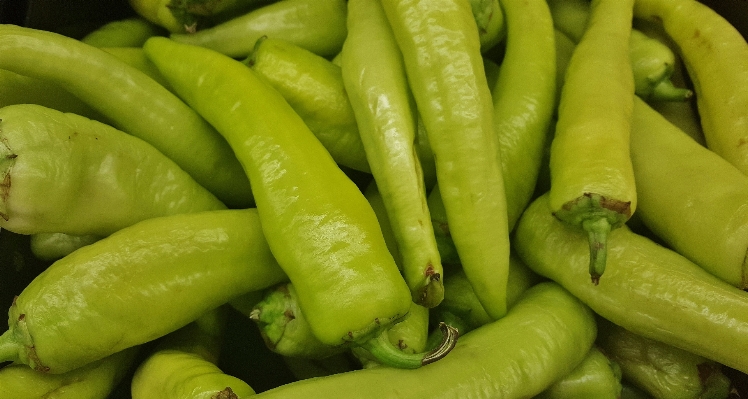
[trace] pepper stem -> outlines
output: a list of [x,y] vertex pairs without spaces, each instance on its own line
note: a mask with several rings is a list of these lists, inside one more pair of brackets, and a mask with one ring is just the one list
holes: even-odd
[[19,360],[18,351],[18,345],[13,338],[12,331],[8,330],[0,336],[0,363],[8,361],[15,362]]
[[589,273],[593,284],[598,285],[600,278],[604,272],[606,266],[607,250],[607,237],[611,230],[610,222],[605,217],[583,220],[582,227],[588,234],[590,253]]
[[650,100],[661,101],[684,101],[692,97],[693,93],[690,89],[675,87],[669,79],[662,79],[653,89],[649,96]]
[[439,327],[442,332],[442,341],[437,347],[429,351],[416,354],[408,354],[403,352],[397,348],[389,341],[388,330],[384,330],[378,336],[371,339],[362,344],[361,347],[365,349],[379,362],[383,365],[397,368],[414,369],[434,362],[444,357],[453,349],[457,342],[458,334],[456,329],[444,323],[440,323]]

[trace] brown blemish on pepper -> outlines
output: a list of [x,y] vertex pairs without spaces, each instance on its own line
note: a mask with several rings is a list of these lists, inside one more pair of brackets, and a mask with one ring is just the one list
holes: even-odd
[[397,345],[400,350],[404,350],[409,347],[408,346],[404,341],[403,339],[399,339]]
[[50,369],[49,367],[42,364],[37,354],[34,346],[29,346],[31,347],[27,347],[27,354],[30,361],[29,363],[34,365],[34,369],[40,372],[44,373],[48,373]]
[[216,393],[215,395],[211,396],[211,399],[238,399],[238,397],[233,391],[230,387],[227,387],[222,390]]
[[20,314],[18,318],[18,320],[19,322],[24,320],[25,318],[25,314]]
[[286,309],[284,312],[284,316],[290,321],[295,319],[295,315],[291,309]]

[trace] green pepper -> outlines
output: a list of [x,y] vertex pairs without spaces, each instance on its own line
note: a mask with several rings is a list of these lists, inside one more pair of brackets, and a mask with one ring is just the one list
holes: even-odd
[[134,17],[109,22],[84,36],[80,41],[95,47],[141,47],[148,38],[154,36],[162,34],[161,29],[152,23],[142,18]]
[[548,131],[555,108],[556,94],[556,63],[553,23],[547,3],[543,0],[525,1],[501,0],[507,30],[506,47],[497,82],[491,89],[494,107],[494,129],[499,141],[506,198],[509,230],[513,228],[534,193]]
[[193,33],[172,34],[170,38],[179,42],[209,48],[234,58],[247,57],[251,52],[257,40],[263,36],[286,40],[322,56],[333,56],[339,52],[346,37],[346,0],[284,0],[260,8],[210,28]]
[[365,197],[374,211],[381,229],[388,250],[392,255],[399,269],[402,270],[402,257],[400,253],[392,230],[383,199],[376,186],[376,181],[372,181],[364,191]]
[[695,0],[637,0],[634,9],[634,16],[644,19],[658,21],[677,45],[693,83],[701,122],[708,147],[734,165],[745,174],[748,174],[748,147],[744,145],[748,140],[748,50],[748,44],[738,30],[712,9]]
[[226,208],[219,200],[197,183],[173,162],[147,143],[104,124],[73,114],[67,114],[37,105],[21,104],[0,109],[0,128],[2,164],[0,173],[4,182],[0,197],[1,227],[20,234],[55,233],[105,236],[141,220],[156,216]]
[[40,260],[51,261],[57,260],[69,254],[78,249],[100,240],[103,236],[93,235],[70,235],[62,233],[41,233],[31,235],[30,242],[30,248],[33,255]]
[[132,347],[116,353],[100,360],[89,363],[81,367],[62,374],[47,374],[31,368],[23,364],[13,364],[0,368],[0,397],[18,399],[44,399],[48,398],[61,399],[97,399],[106,398],[125,377],[130,367],[134,365],[140,347]]
[[672,248],[717,277],[739,288],[748,288],[748,263],[746,259],[748,252],[748,178],[724,159],[695,142],[642,101],[636,101],[631,136],[631,153],[639,195],[640,216],[644,224]]
[[125,228],[54,263],[34,279],[15,300],[9,311],[9,329],[0,338],[0,361],[12,360],[29,365],[38,370],[50,373],[63,373],[126,348],[148,342],[184,326],[208,311],[243,293],[264,289],[286,279],[264,240],[257,211],[253,209],[240,210],[223,210],[170,216],[150,219]]
[[103,50],[147,75],[168,90],[173,92],[168,83],[145,55],[141,47],[102,47]]
[[245,382],[233,376],[223,373],[216,364],[220,338],[225,324],[225,315],[219,307],[192,323],[162,338],[157,349],[138,367],[131,381],[131,394],[133,399],[149,399],[154,398],[167,399],[194,398],[217,399],[238,399],[254,395],[254,390]]
[[748,292],[735,288],[711,275],[681,255],[631,231],[625,226],[611,232],[608,244],[610,269],[598,286],[589,285],[583,278],[587,271],[589,249],[586,235],[554,218],[550,212],[548,195],[544,195],[532,203],[524,213],[515,231],[513,247],[522,260],[535,272],[559,283],[603,317],[632,332],[682,349],[718,362],[744,372],[748,371],[748,358],[744,355],[748,349]]
[[207,17],[228,12],[241,12],[255,5],[269,2],[269,0],[129,0],[130,6],[141,16],[151,22],[165,28],[171,32],[178,32],[193,31],[198,28],[202,28],[205,23],[209,22]]
[[628,50],[633,0],[597,0],[592,2],[590,17],[585,34],[574,51],[567,70],[558,109],[558,120],[551,148],[550,164],[551,178],[550,200],[551,210],[557,218],[588,233],[589,245],[589,273],[593,283],[597,284],[606,267],[606,244],[608,232],[623,225],[636,210],[636,190],[629,152],[629,136],[634,93],[634,86]]
[[342,52],[341,68],[344,84],[358,123],[359,132],[373,176],[386,208],[391,228],[397,242],[402,262],[402,272],[411,292],[413,302],[429,308],[436,306],[443,299],[442,266],[426,202],[426,190],[415,145],[417,126],[417,119],[414,101],[408,84],[402,57],[381,5],[369,0],[349,0],[348,5],[348,34]]
[[113,122],[114,127],[140,138],[152,145],[171,159],[202,185],[231,207],[244,207],[252,204],[251,190],[246,176],[228,144],[210,125],[178,98],[151,78],[100,49],[54,33],[3,24],[0,28],[0,68],[55,83],[76,96]]
[[357,126],[355,117],[345,90],[340,67],[336,66],[326,59],[288,41],[268,38],[259,40],[249,58],[245,61],[251,69],[280,93],[306,123],[310,129],[330,153],[337,163],[360,171],[371,172]]
[[506,314],[506,287],[509,259],[509,235],[506,203],[498,142],[493,130],[493,109],[482,61],[476,24],[469,3],[457,0],[403,1],[385,0],[382,4],[402,53],[407,75],[433,151],[440,191],[449,221],[450,233],[457,249],[464,269],[484,307],[492,318],[497,319]]
[[504,13],[500,4],[499,0],[470,0],[471,7],[478,30],[481,48],[481,52],[485,52],[491,49],[500,43],[506,36],[506,26]]
[[449,224],[445,207],[440,194],[438,184],[436,184],[427,198],[427,203],[430,214],[437,245],[443,265],[446,265],[453,269],[461,264],[460,259],[449,229]]
[[597,341],[604,353],[619,365],[626,380],[658,399],[724,399],[728,397],[731,382],[720,370],[719,364],[688,352],[660,342],[642,337],[605,320],[599,320],[599,331]]
[[621,383],[621,372],[620,367],[597,348],[593,347],[582,362],[569,374],[556,382],[543,392],[534,398],[538,399],[619,399],[622,388]]
[[473,331],[462,337],[450,355],[440,361],[415,370],[401,370],[390,368],[378,368],[361,370],[291,383],[259,394],[257,398],[320,397],[343,397],[355,399],[393,397],[422,398],[451,398],[460,397],[483,398],[527,398],[537,394],[568,373],[580,363],[591,347],[597,331],[592,312],[566,291],[553,283],[542,283],[530,289],[505,317]]
[[352,341],[358,344],[385,342],[376,335],[385,336],[390,325],[406,315],[411,305],[410,292],[386,246],[376,216],[358,187],[340,170],[326,150],[279,93],[267,85],[242,63],[212,50],[175,42],[164,38],[152,38],[145,45],[146,52],[180,95],[224,135],[241,161],[251,181],[265,235],[274,255],[296,289],[300,306],[315,336],[323,343],[334,346]]

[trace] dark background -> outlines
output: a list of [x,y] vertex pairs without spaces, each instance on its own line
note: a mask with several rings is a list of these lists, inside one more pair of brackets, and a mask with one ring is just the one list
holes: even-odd
[[[125,0],[0,0],[0,23],[21,25],[51,31],[78,38],[107,22],[136,15]],[[293,380],[292,376],[281,359],[266,348],[255,326],[245,317],[238,313],[229,318],[231,324],[220,364],[223,370],[248,382],[256,391],[260,392]],[[47,263],[36,260],[29,252],[28,237],[18,235],[2,230],[0,234],[0,310],[9,307],[13,297],[18,294],[40,271],[47,267]],[[721,14],[748,38],[748,0],[701,0],[706,4]],[[748,376],[732,370],[726,370],[738,387],[743,398],[748,398]],[[111,398],[129,398],[129,381],[126,381]]]

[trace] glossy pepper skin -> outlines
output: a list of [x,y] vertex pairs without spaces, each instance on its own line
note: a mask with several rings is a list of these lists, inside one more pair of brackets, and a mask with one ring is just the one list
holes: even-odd
[[598,348],[593,347],[582,362],[569,374],[560,379],[535,398],[542,399],[619,399],[621,392],[621,371],[617,364],[613,362],[602,352]]
[[273,257],[264,239],[256,209],[241,210],[222,210],[149,219],[123,229],[96,243],[80,249],[56,262],[34,279],[15,300],[9,311],[9,330],[0,337],[0,360],[16,360],[46,373],[63,373],[126,348],[148,342],[184,326],[208,311],[243,293],[262,289],[285,280],[285,276]]
[[341,67],[344,84],[358,123],[359,132],[373,176],[386,208],[392,231],[397,241],[402,263],[402,272],[411,292],[413,302],[429,308],[436,306],[443,298],[443,270],[426,202],[426,189],[416,149],[417,117],[414,100],[409,88],[402,56],[380,3],[367,0],[353,0],[348,2],[348,34],[342,51]]
[[748,264],[745,257],[748,252],[748,178],[728,162],[713,152],[701,146],[642,101],[637,101],[635,105],[631,136],[631,153],[639,194],[639,215],[646,226],[672,248],[720,279],[736,287],[743,289],[748,288]]
[[[692,91],[686,88],[676,87],[671,80],[676,62],[676,55],[666,44],[656,38],[651,37],[637,29],[632,29],[629,46],[629,53],[635,85],[635,91],[643,100],[656,102],[685,101],[693,95]],[[553,15],[554,25],[576,42],[580,40],[585,31],[589,17],[590,9],[589,1],[584,0],[552,0],[548,2]]]
[[89,245],[104,237],[96,235],[70,235],[62,233],[40,233],[31,235],[30,242],[30,248],[33,255],[37,258],[42,260],[51,261],[57,260],[84,246]]
[[678,46],[687,69],[693,83],[701,122],[708,147],[734,165],[745,174],[748,174],[748,146],[744,145],[748,140],[748,85],[748,44],[739,32],[725,19],[708,7],[694,0],[637,0],[634,9],[634,16],[645,19],[660,21],[666,32]]
[[242,63],[209,49],[179,43],[163,38],[152,38],[144,46],[145,51],[180,95],[224,135],[241,161],[251,181],[264,233],[275,257],[294,285],[298,294],[300,306],[318,340],[329,345],[339,345],[349,341],[366,341],[405,315],[410,307],[410,292],[386,246],[375,215],[362,193],[336,165],[330,155],[279,93],[266,84]]
[[51,81],[78,97],[110,120],[114,127],[140,138],[152,145],[171,159],[201,184],[229,206],[249,206],[252,202],[250,186],[240,164],[223,138],[193,110],[173,94],[149,77],[102,50],[55,33],[3,24],[0,28],[0,68],[9,70],[39,79]]
[[151,217],[208,210],[224,209],[225,205],[200,185],[172,161],[146,142],[107,125],[74,114],[64,113],[37,105],[21,104],[1,108],[0,113],[0,174],[4,183],[0,189],[0,227],[21,234],[52,233],[106,236],[122,228]]
[[497,140],[493,130],[493,108],[483,66],[476,25],[468,2],[454,0],[406,1],[384,0],[382,4],[404,59],[407,75],[433,151],[440,191],[449,221],[450,231],[466,273],[487,312],[496,320],[506,314],[506,287],[509,258],[509,236],[506,203],[501,166],[501,156]]
[[161,29],[152,23],[140,17],[134,17],[113,21],[105,24],[81,38],[81,41],[95,47],[141,47],[148,38],[154,36],[159,35],[163,33]]
[[655,398],[678,399],[724,399],[729,397],[730,381],[721,371],[719,364],[702,357],[660,342],[642,337],[603,319],[598,322],[599,330],[597,341],[601,348],[611,359],[619,365],[626,380],[648,393]]
[[0,397],[18,399],[38,399],[42,398],[67,399],[98,399],[108,397],[134,364],[140,347],[133,347],[118,352],[100,360],[92,362],[81,367],[62,374],[48,374],[33,369],[23,364],[13,364],[0,368]]
[[536,183],[556,101],[556,61],[553,23],[547,3],[543,0],[524,1],[510,0],[501,0],[507,32],[505,44],[506,48],[496,84],[491,88],[494,108],[494,130],[499,139],[508,217],[508,225],[511,230],[532,197]]
[[606,238],[609,231],[623,225],[636,210],[636,189],[629,151],[629,135],[633,105],[634,85],[628,51],[633,0],[597,0],[592,3],[587,30],[575,50],[569,63],[558,109],[558,121],[551,146],[550,163],[551,178],[550,199],[551,210],[559,219],[588,233],[590,259],[589,272],[593,283],[597,284],[606,267]]
[[389,368],[362,370],[292,383],[259,394],[257,398],[320,397],[345,397],[354,399],[407,397],[412,398],[492,398],[496,399],[532,397],[569,372],[581,361],[589,350],[597,332],[592,313],[574,297],[554,283],[544,283],[530,289],[503,319],[488,324],[461,337],[455,349],[443,360],[415,370],[400,370]]
[[260,8],[207,29],[192,33],[171,34],[170,38],[179,42],[208,48],[234,58],[248,57],[260,37],[266,36],[289,41],[322,56],[333,56],[339,52],[346,37],[346,0],[284,0]]
[[258,41],[252,53],[246,61],[250,68],[280,93],[306,123],[310,129],[330,153],[337,163],[357,170],[369,173],[370,169],[358,130],[356,119],[345,89],[340,68],[324,58],[286,40],[268,38]]
[[587,272],[588,250],[586,237],[583,233],[560,222],[550,214],[548,196],[544,195],[532,203],[524,213],[515,231],[514,248],[522,260],[538,274],[556,281],[589,306],[599,315],[637,334],[675,346],[744,372],[748,369],[748,358],[744,355],[748,349],[748,293],[731,286],[711,275],[682,256],[630,231],[625,226],[611,232],[608,260],[612,266],[598,286],[591,285],[584,277]]

